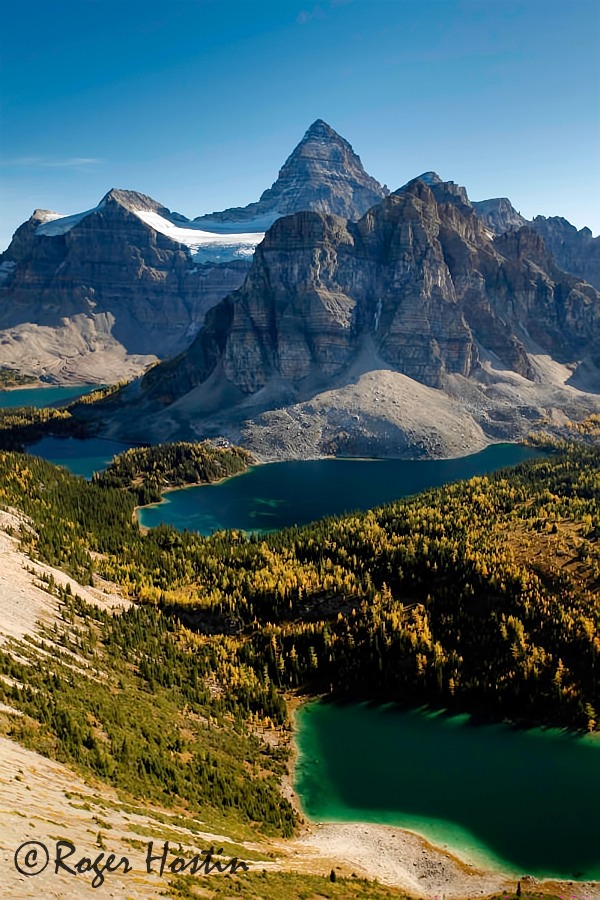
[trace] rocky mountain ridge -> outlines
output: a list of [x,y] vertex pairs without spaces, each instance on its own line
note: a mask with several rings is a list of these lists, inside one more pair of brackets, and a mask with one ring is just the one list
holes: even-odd
[[368,211],[358,222],[307,210],[276,221],[256,251],[251,269],[243,286],[212,309],[192,346],[176,359],[156,367],[110,405],[114,432],[133,437],[138,427],[155,437],[223,433],[272,459],[283,445],[283,455],[307,455],[306,433],[313,456],[328,452],[412,453],[419,444],[442,455],[472,449],[492,439],[515,436],[545,417],[599,409],[600,294],[591,286],[558,269],[542,238],[528,226],[493,236],[473,208],[463,187],[429,177],[412,181]]
[[38,209],[17,231],[9,248],[0,257],[0,364],[59,382],[78,381],[105,382],[134,377],[156,360],[175,355],[190,344],[203,321],[206,311],[242,284],[249,270],[252,253],[276,217],[306,208],[337,212],[357,218],[387,191],[366,173],[352,147],[322,120],[316,120],[285,163],[275,184],[254,204],[238,215],[218,214],[207,227],[207,216],[191,221],[139,192],[111,189],[95,208],[69,217]]
[[159,358],[181,351],[190,343],[202,323],[206,310],[241,284],[249,268],[248,256],[195,267],[190,248],[145,222],[143,216],[150,215],[177,230],[183,219],[143,194],[112,189],[95,208],[75,216],[65,217],[37,209],[29,220],[19,228],[0,263],[0,363],[61,381],[76,380],[106,381],[134,375]]
[[199,217],[193,221],[206,227],[218,229],[225,226],[241,226],[250,221],[258,221],[266,230],[279,217],[303,210],[311,210],[338,215],[357,220],[372,206],[380,201],[390,191],[365,172],[360,159],[349,143],[321,119],[317,119],[309,128],[300,142],[285,162],[274,184],[263,193],[258,201],[241,208],[233,208]]
[[500,234],[511,229],[517,229],[527,224],[527,220],[519,213],[515,210],[508,198],[494,198],[487,200],[473,202],[473,207],[486,226],[495,234]]
[[[18,229],[8,250],[0,256],[0,365],[60,382],[112,382],[136,376],[159,359],[172,358],[191,344],[209,309],[245,283],[255,249],[275,220],[305,210],[341,216],[345,221],[356,222],[390,193],[366,173],[352,147],[323,120],[314,121],[282,168],[277,179],[255,204],[189,220],[139,192],[112,189],[95,208],[68,217],[40,209]],[[600,287],[600,238],[593,238],[588,228],[577,231],[565,219],[536,217],[528,226],[542,236],[558,267]],[[489,238],[524,227],[525,221],[505,197],[471,203],[463,187],[443,180],[433,171],[419,177],[436,199],[468,217],[477,216]]]
[[529,221],[518,213],[507,198],[496,198],[488,200],[477,201],[472,204],[477,214],[491,231],[498,235],[527,225],[542,237],[548,250],[553,256],[557,266],[563,270],[581,278],[600,290],[600,236],[594,238],[590,229],[586,227],[578,230],[564,218],[557,216],[551,217],[537,216]]
[[559,267],[586,280],[600,290],[600,236],[593,237],[590,229],[586,227],[578,230],[563,217],[550,217],[536,216],[529,224],[543,238],[547,248],[553,255]]

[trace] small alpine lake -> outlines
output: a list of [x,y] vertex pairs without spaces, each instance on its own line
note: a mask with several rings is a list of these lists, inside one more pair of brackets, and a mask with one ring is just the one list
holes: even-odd
[[98,389],[102,385],[88,385],[19,387],[7,390],[0,390],[0,408],[13,408],[27,406],[38,408],[48,407],[69,401]]
[[127,450],[130,445],[112,440],[99,438],[46,437],[27,447],[27,452],[69,469],[72,473],[90,479],[94,472],[103,470],[112,460],[114,456]]
[[355,821],[391,825],[410,829],[472,863],[521,876],[525,874],[574,880],[600,879],[600,737],[580,736],[553,729],[517,729],[506,724],[474,725],[467,715],[453,716],[420,710],[402,711],[392,704],[380,705],[361,703],[337,704],[317,701],[305,704],[296,712],[296,744],[299,751],[295,769],[295,788],[307,817],[319,821]]
[[541,455],[540,451],[517,444],[495,444],[478,453],[459,458],[438,460],[399,460],[329,459],[270,463],[251,467],[244,473],[217,483],[169,491],[160,503],[145,507],[139,511],[139,522],[147,528],[163,523],[207,535],[219,529],[238,529],[246,531],[269,531],[307,523],[329,515],[368,509],[429,488],[493,471]]

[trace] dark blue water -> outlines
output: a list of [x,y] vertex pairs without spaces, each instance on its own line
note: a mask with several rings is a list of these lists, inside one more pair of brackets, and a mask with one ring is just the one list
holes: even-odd
[[149,527],[164,523],[206,534],[221,529],[240,529],[246,531],[265,531],[278,529],[294,524],[301,525],[328,515],[367,509],[448,482],[483,474],[540,455],[539,451],[513,444],[498,444],[470,456],[448,460],[361,460],[331,459],[267,464],[253,467],[245,473],[216,484],[168,492],[161,503],[140,510],[140,523]]
[[90,438],[86,439],[47,437],[27,447],[28,452],[69,469],[73,473],[89,479],[95,471],[101,471],[111,462],[114,456],[125,451],[131,445],[115,441],[97,438]]

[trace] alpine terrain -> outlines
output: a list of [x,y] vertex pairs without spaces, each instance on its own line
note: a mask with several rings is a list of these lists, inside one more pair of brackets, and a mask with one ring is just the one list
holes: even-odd
[[579,417],[599,409],[600,293],[591,285],[559,268],[538,232],[527,224],[495,235],[471,203],[464,188],[428,172],[374,206],[357,222],[320,212],[303,211],[277,220],[256,250],[251,269],[242,287],[213,308],[190,348],[175,359],[158,366],[105,404],[104,413],[114,435],[162,440],[176,436],[225,435],[266,458],[318,456],[333,453],[356,455],[449,455],[477,449],[491,440],[523,436],[536,424]]
[[0,365],[60,382],[77,381],[112,382],[138,374],[157,359],[171,356],[188,347],[198,330],[208,309],[243,283],[256,245],[263,239],[265,230],[278,216],[310,208],[358,219],[387,193],[365,170],[349,144],[325,123],[317,119],[289,157],[274,184],[258,202],[243,210],[232,210],[191,221],[138,192],[113,189],[92,209],[69,217],[38,209],[17,231],[8,249],[0,257]]

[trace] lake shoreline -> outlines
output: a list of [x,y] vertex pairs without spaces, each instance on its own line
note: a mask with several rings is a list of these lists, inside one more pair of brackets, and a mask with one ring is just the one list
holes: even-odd
[[[501,469],[518,464],[534,456],[544,456],[544,452],[520,442],[513,443],[498,442],[475,454],[445,459],[423,459],[336,457],[329,456],[320,459],[267,461],[258,459],[244,471],[209,483],[221,486],[240,475],[247,475],[249,480],[236,490],[225,487],[221,493],[198,495],[196,499],[183,499],[191,488],[204,487],[206,483],[189,483],[179,486],[170,485],[161,490],[161,500],[136,507],[136,520],[145,528],[167,523],[179,528],[197,531],[205,536],[219,530],[237,530],[249,533],[264,533],[302,525],[328,516],[351,515],[382,506],[427,490],[476,476],[486,476]],[[158,513],[168,494],[179,493],[170,509]]]
[[35,389],[41,389],[43,388],[56,386],[58,385],[53,385],[36,381],[37,382],[33,382],[19,385],[15,385],[5,386],[0,389],[0,394],[6,392],[10,392],[22,390]]
[[516,874],[498,860],[497,865],[462,857],[461,851],[448,844],[440,845],[416,830],[391,824],[358,821],[354,819],[321,821],[310,818],[304,810],[295,785],[295,773],[301,751],[298,740],[299,727],[296,715],[305,705],[325,699],[325,695],[314,696],[296,694],[285,697],[292,728],[288,746],[290,751],[286,774],[282,780],[282,792],[302,818],[298,836],[292,840],[292,848],[298,847],[304,853],[313,851],[346,876],[354,874],[405,889],[417,897],[436,898],[461,898],[505,892],[515,893],[518,881],[522,882],[522,890],[534,890],[541,894],[559,895],[566,900],[600,900],[600,881],[586,881],[562,880],[555,877],[533,876],[526,872]]
[[450,850],[434,844],[418,833],[395,826],[356,822],[325,822],[308,824],[301,835],[290,842],[289,849],[304,855],[314,870],[316,855],[323,869],[335,869],[348,878],[353,875],[404,889],[413,896],[430,900],[455,900],[506,893],[514,896],[519,882],[525,895],[530,892],[570,900],[600,900],[600,881],[562,881],[555,879],[537,878],[526,873],[515,875],[465,863]]
[[91,387],[95,389],[105,387],[101,384],[97,385],[95,382],[79,383],[54,383],[37,381],[25,384],[7,386],[0,388],[0,394],[4,392],[50,389],[60,389],[58,388],[71,389],[86,388]]
[[254,467],[264,463],[256,462],[243,471],[234,473],[209,482],[193,482],[170,486],[161,490],[161,499],[147,504],[139,505],[135,506],[133,512],[133,519],[138,525],[143,533],[147,533],[152,526],[145,526],[140,520],[138,513],[143,510],[158,507],[166,502],[163,496],[178,491],[185,491],[194,488],[217,485],[246,474]]
[[[481,453],[493,447],[504,446],[514,446],[533,447],[528,438],[519,437],[514,440],[503,439],[497,440],[491,439],[478,449],[467,449],[460,452],[441,455],[428,454],[416,456],[412,455],[372,456],[358,456],[339,454],[312,454],[304,456],[276,455],[271,456],[259,454],[256,450],[249,450],[255,457],[259,465],[292,462],[302,462],[331,460],[349,462],[387,462],[391,461],[412,462],[436,462],[462,460]],[[242,449],[248,449],[242,445]]]

